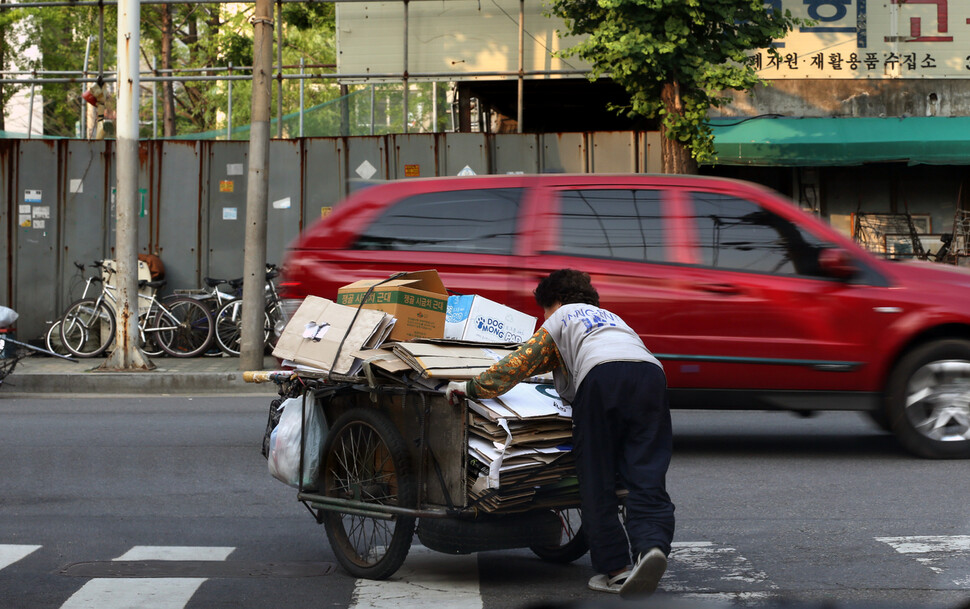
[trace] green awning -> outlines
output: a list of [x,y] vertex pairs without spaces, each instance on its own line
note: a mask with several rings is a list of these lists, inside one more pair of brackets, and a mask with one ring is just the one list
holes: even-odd
[[718,164],[773,166],[842,166],[881,162],[905,162],[909,164],[970,165],[970,117],[908,117],[904,118],[764,118],[711,120]]

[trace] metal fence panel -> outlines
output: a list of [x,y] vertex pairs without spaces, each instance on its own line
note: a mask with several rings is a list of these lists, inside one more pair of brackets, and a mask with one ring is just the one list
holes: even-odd
[[589,134],[590,173],[634,173],[638,171],[637,132],[596,132]]
[[387,145],[387,138],[383,136],[360,136],[362,137],[342,138],[342,143],[346,147],[344,152],[347,160],[346,170],[348,180],[374,180],[389,179],[391,175],[389,168]]
[[552,133],[540,135],[542,170],[546,172],[577,173],[584,173],[588,171],[587,137],[585,133]]
[[[202,162],[205,144],[199,142],[170,140],[160,142],[156,155],[158,166],[155,174],[157,178],[152,188],[152,198],[157,225],[156,234],[148,241],[151,254],[157,252],[166,268],[166,285],[162,293],[171,293],[174,289],[195,288],[201,286],[203,260],[201,250],[204,227],[209,225],[204,221],[202,201],[203,193],[201,176],[203,171]],[[139,243],[145,242],[139,234]]]
[[243,273],[243,247],[245,239],[245,226],[248,166],[248,142],[208,142],[209,149],[206,180],[208,195],[207,199],[208,207],[206,232],[207,236],[206,265],[205,274],[222,277],[241,277]]
[[[64,186],[62,224],[59,243],[60,250],[58,275],[60,287],[53,313],[57,315],[64,311],[70,303],[82,296],[83,288],[83,275],[98,275],[98,270],[88,267],[93,261],[105,258],[108,231],[114,227],[114,218],[108,218],[108,177],[105,161],[108,143],[104,141],[81,140],[59,142],[60,182]],[[83,274],[74,265],[74,261],[87,266]]]
[[517,173],[540,173],[538,136],[534,134],[497,134],[493,136],[494,146],[494,173],[500,174]]
[[446,137],[446,149],[444,157],[445,161],[439,175],[446,176],[455,176],[467,167],[476,174],[481,175],[490,173],[489,144],[486,134],[476,133],[448,133]]
[[429,133],[427,134],[404,134],[387,136],[393,151],[393,164],[392,177],[401,179],[405,178],[428,177],[439,175],[438,143],[439,139],[436,134]]
[[17,217],[15,199],[11,196],[13,192],[12,178],[19,147],[18,142],[10,140],[0,141],[0,305],[13,307],[10,287],[13,281],[12,268],[13,257],[9,237]]
[[266,258],[269,263],[281,264],[285,248],[298,236],[301,227],[302,207],[302,147],[299,140],[272,140],[270,144],[269,179],[269,189],[267,205],[267,225]]
[[343,165],[345,160],[342,140],[337,138],[309,138],[304,141],[303,170],[302,223],[301,230],[311,225],[324,215],[344,196],[346,169]]
[[58,158],[56,143],[49,140],[21,141],[14,192],[17,208],[15,280],[15,308],[20,314],[17,324],[18,335],[26,338],[42,335],[46,330],[45,322],[53,316],[55,284],[57,274],[58,186],[57,174]]

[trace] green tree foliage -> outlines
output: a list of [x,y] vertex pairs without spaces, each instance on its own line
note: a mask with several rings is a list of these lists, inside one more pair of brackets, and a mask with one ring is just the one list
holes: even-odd
[[662,119],[665,172],[696,172],[696,162],[714,161],[713,134],[705,122],[710,108],[719,106],[726,102],[725,90],[747,90],[762,82],[748,59],[749,53],[756,49],[771,49],[771,42],[782,38],[801,21],[786,13],[766,7],[765,0],[550,0],[553,13],[565,19],[571,34],[585,36],[584,40],[568,51],[590,62],[594,67],[594,78],[607,74],[630,94],[628,114]]
[[[247,139],[251,112],[251,72],[253,48],[252,4],[183,4],[141,4],[140,44],[142,76],[147,76],[155,66],[160,76],[217,77],[228,73],[244,79],[231,81],[233,138]],[[47,7],[0,11],[0,28],[7,27],[5,39],[21,41],[9,53],[23,58],[30,45],[38,46],[39,60],[21,62],[18,68],[80,73],[87,42],[91,36],[89,75],[98,74],[99,16],[98,7]],[[153,136],[153,120],[157,120],[159,137],[221,134],[228,130],[230,86],[228,80],[195,80],[155,82],[141,81],[140,137]],[[348,135],[371,134],[371,114],[375,115],[374,134],[402,132],[405,119],[400,83],[376,84],[373,97],[369,85],[350,85],[343,88],[332,77],[305,80],[303,108],[314,110],[303,117],[305,135],[337,135],[342,132],[340,97],[347,94]],[[307,75],[334,74],[336,61],[335,4],[327,2],[281,4],[279,16],[283,74],[299,74],[301,58]],[[79,83],[49,84],[37,89],[43,96],[45,108],[44,130],[47,135],[74,137],[81,113],[87,107],[80,96],[86,87]],[[299,135],[300,79],[283,79],[281,88],[274,78],[271,103],[272,137],[277,135],[276,119],[278,108],[282,109],[284,138]],[[410,131],[432,130],[432,87],[430,83],[411,84],[408,122]],[[104,72],[111,78],[116,67],[117,8],[111,6],[104,8]],[[116,103],[113,83],[107,85],[106,133],[111,137]],[[439,87],[438,110],[444,110],[444,87]],[[439,111],[439,130],[448,120],[448,114]],[[5,97],[15,90],[9,84],[2,92]],[[274,45],[274,77],[277,70],[277,50]],[[282,90],[282,106],[277,104]]]
[[[17,57],[15,61],[20,69],[82,72],[90,36],[91,41],[88,69],[91,76],[98,76],[98,53],[99,11],[97,7],[79,7],[63,8],[49,7],[45,8],[21,9],[6,18],[13,18],[14,36],[7,36],[7,42]],[[81,97],[84,86],[80,83],[49,83],[37,87],[38,99],[43,95],[44,111],[44,134],[74,138],[84,103]],[[105,9],[105,62],[115,63],[116,10]],[[40,57],[31,60],[29,49],[36,45]]]
[[[202,72],[213,75],[225,75],[231,66],[233,75],[250,77],[253,58],[253,29],[249,21],[253,13],[253,5],[171,5],[174,16],[173,69],[224,68],[220,71]],[[333,70],[325,68],[335,64],[335,27],[333,3],[305,4],[286,3],[282,10],[282,58],[285,74],[297,73],[301,58],[317,72]],[[229,81],[196,80],[172,85],[177,117],[176,134],[202,132],[225,128],[228,122],[229,102]],[[143,5],[142,24],[146,33],[141,43],[144,57],[161,57],[162,51],[161,18],[153,18],[151,11],[161,11],[161,5]],[[232,125],[237,126],[248,124],[251,112],[251,80],[232,80]],[[322,103],[339,95],[339,88],[335,85],[328,87],[306,87],[304,102],[306,106]],[[299,107],[299,80],[283,80],[283,112],[291,112]],[[272,108],[277,108],[277,87],[274,82]],[[274,75],[276,51],[274,46]],[[244,131],[240,137],[249,137]]]

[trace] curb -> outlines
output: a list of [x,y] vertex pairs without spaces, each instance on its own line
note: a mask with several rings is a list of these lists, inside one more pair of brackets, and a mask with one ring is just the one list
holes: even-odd
[[242,372],[206,372],[200,373],[147,371],[134,373],[126,372],[98,372],[67,374],[27,373],[15,373],[4,381],[2,394],[110,395],[115,394],[148,393],[157,395],[172,394],[190,395],[195,394],[214,394],[237,395],[243,394],[274,395],[278,389],[274,383],[256,384],[244,382]]

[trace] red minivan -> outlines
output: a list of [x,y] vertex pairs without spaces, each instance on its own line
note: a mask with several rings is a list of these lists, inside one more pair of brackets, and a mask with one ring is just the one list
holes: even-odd
[[779,194],[752,183],[717,178],[657,175],[548,174],[415,179],[382,183],[361,189],[336,206],[331,214],[306,230],[289,248],[283,269],[284,298],[300,298],[311,294],[333,299],[339,287],[363,278],[384,278],[396,272],[435,268],[451,292],[478,294],[541,318],[531,293],[540,278],[557,268],[573,268],[589,272],[604,307],[622,316],[665,365],[672,407],[721,409],[852,410],[868,412],[879,425],[894,432],[908,450],[926,457],[970,458],[970,272],[934,263],[897,262],[879,259]]

